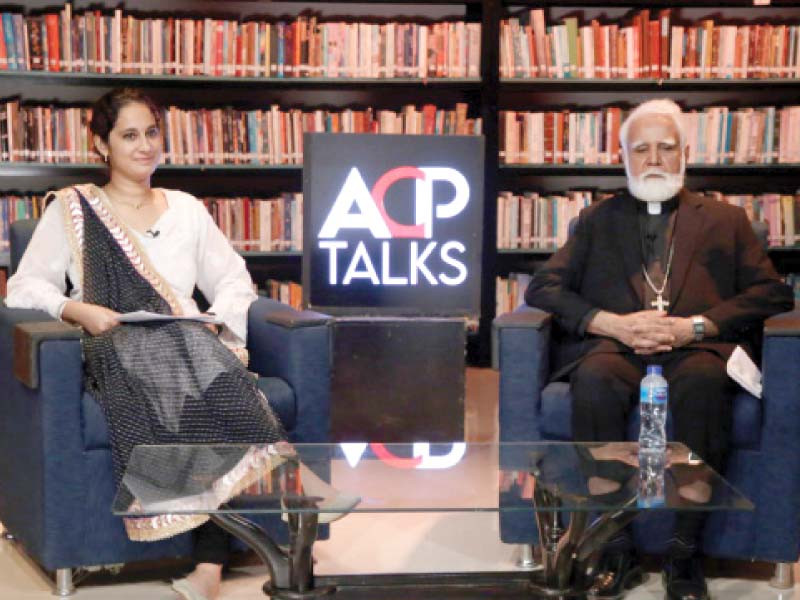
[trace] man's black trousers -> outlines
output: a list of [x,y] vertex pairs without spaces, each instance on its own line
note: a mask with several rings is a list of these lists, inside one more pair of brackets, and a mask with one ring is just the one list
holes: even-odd
[[[572,420],[573,440],[578,441],[625,441],[629,414],[639,402],[639,385],[646,372],[647,365],[660,364],[669,386],[669,410],[674,440],[683,443],[702,457],[709,466],[720,474],[724,466],[731,430],[731,405],[736,389],[725,370],[725,360],[713,352],[705,350],[679,349],[672,352],[649,356],[642,356],[631,353],[600,353],[587,355],[569,375],[573,399]],[[675,534],[678,539],[693,546],[698,543],[704,519],[702,512],[678,512]]]

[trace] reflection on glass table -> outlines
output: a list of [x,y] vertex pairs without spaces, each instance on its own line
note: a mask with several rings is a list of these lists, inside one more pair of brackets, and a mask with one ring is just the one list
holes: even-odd
[[[640,464],[636,443],[534,443],[381,444],[377,443],[238,445],[138,446],[132,453],[112,510],[130,519],[158,515],[205,515],[252,547],[267,565],[270,578],[263,591],[275,598],[306,598],[331,593],[333,589],[315,587],[311,557],[318,522],[327,522],[350,512],[489,512],[534,510],[542,541],[543,572],[531,575],[530,590],[533,595],[579,594],[590,586],[602,543],[642,511],[673,510],[752,510],[752,504],[683,445],[671,443],[663,460]],[[290,548],[283,551],[246,516],[259,513],[282,513],[290,532]]]

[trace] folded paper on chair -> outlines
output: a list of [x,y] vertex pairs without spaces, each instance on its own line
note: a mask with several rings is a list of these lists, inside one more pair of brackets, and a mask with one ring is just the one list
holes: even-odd
[[222,324],[218,317],[206,314],[188,315],[168,315],[141,310],[139,311],[124,313],[119,315],[118,320],[121,323],[137,323],[159,321],[187,320],[220,325]]
[[756,365],[741,346],[737,346],[731,355],[727,363],[726,369],[729,376],[746,390],[754,396],[760,399],[762,394],[762,374]]

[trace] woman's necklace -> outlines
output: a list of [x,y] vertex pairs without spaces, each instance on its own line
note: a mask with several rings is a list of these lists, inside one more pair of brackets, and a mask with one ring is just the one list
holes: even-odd
[[120,204],[132,208],[136,210],[140,210],[144,206],[152,203],[153,199],[153,195],[152,191],[149,192],[146,198],[144,198],[138,202],[128,202],[113,198],[108,192],[107,190],[104,190],[107,196],[116,204]]

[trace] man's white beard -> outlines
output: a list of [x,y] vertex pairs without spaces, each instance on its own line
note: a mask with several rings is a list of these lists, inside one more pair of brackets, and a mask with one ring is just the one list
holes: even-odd
[[[680,173],[676,174],[669,173],[657,168],[649,169],[638,176],[634,176],[629,172],[627,164],[625,166],[629,191],[636,198],[645,202],[663,202],[675,196],[683,186],[685,177],[684,165],[682,160]],[[647,177],[654,175],[658,177]]]

